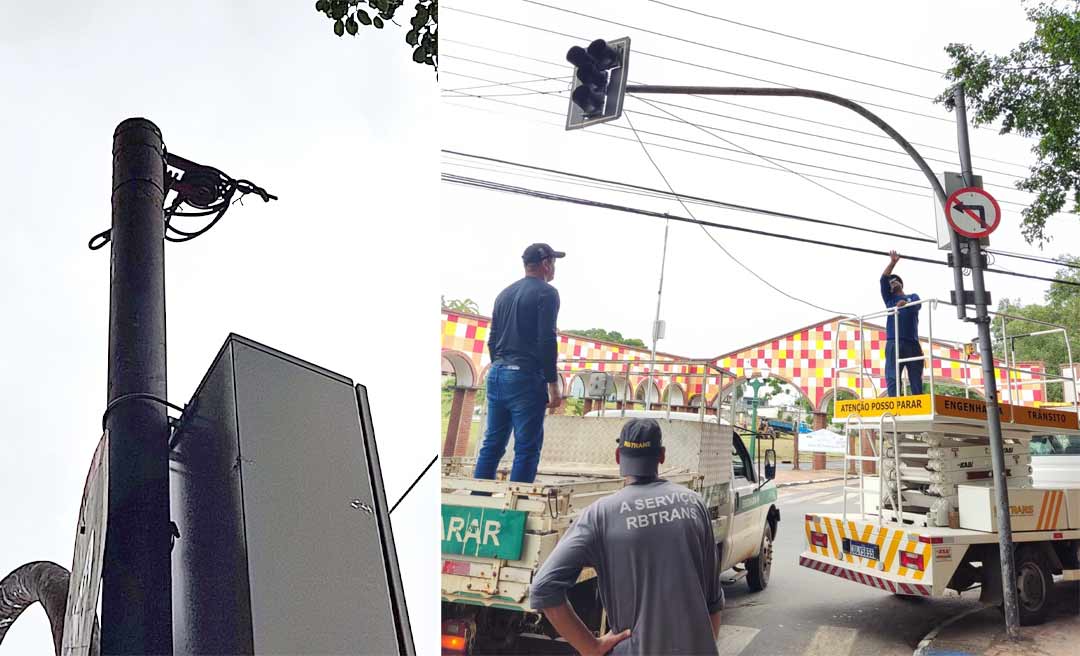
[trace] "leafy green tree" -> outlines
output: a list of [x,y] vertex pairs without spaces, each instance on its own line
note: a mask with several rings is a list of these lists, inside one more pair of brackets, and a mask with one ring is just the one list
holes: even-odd
[[[360,26],[371,26],[377,29],[383,29],[387,21],[400,26],[395,19],[395,14],[404,4],[404,0],[318,0],[315,5],[316,11],[325,14],[333,23],[334,33],[339,37],[347,33],[354,36],[358,33]],[[415,12],[409,22],[410,28],[405,37],[406,43],[413,48],[412,58],[414,62],[433,66],[438,71],[438,40],[437,35],[438,13],[438,0],[419,0],[414,6]]]
[[[999,303],[998,311],[1012,315],[1064,326],[1068,335],[1070,345],[1076,346],[1080,337],[1080,287],[1053,282],[1044,297],[1044,303],[1023,304],[1020,299],[1004,299]],[[1003,338],[1000,322],[996,321],[991,325],[995,354],[1001,356],[1009,349],[1010,356],[1014,350],[1017,361],[1040,361],[1046,364],[1048,373],[1058,374],[1062,366],[1069,362],[1068,351],[1060,333],[1045,335],[1037,335],[1008,339]],[[1007,325],[1007,337],[1014,336],[1047,329],[1044,325],[1018,320],[1010,320]],[[1055,275],[1055,279],[1080,283],[1080,268],[1062,268]],[[1059,401],[1063,398],[1061,384],[1047,385],[1048,400]],[[1066,256],[1058,259],[1067,264],[1080,265],[1080,257]],[[1078,357],[1075,350],[1073,354],[1074,362]]]
[[442,295],[441,300],[442,307],[453,311],[475,314],[479,314],[480,310],[478,304],[470,298],[460,299],[447,299]]
[[1072,200],[1071,212],[1080,214],[1080,57],[1080,6],[1073,2],[1064,8],[1045,2],[1027,8],[1028,19],[1035,25],[1035,34],[1005,55],[986,54],[966,44],[952,43],[945,49],[954,62],[945,75],[953,84],[937,99],[950,108],[953,104],[952,90],[956,83],[962,83],[974,125],[990,124],[1001,118],[1001,133],[1014,133],[1039,139],[1032,150],[1036,159],[1027,178],[1017,183],[1017,188],[1037,195],[1032,204],[1023,211],[1023,234],[1028,241],[1042,245],[1051,239],[1046,232],[1046,220],[1065,206],[1067,198]]
[[826,413],[827,426],[831,426],[834,418],[835,400],[852,400],[856,398],[856,395],[846,390],[841,389],[837,391],[835,397],[831,398],[827,406]]
[[638,348],[647,348],[646,344],[640,339],[623,337],[619,331],[610,331],[600,328],[592,328],[582,330],[574,329],[561,331],[563,332],[591,339],[606,341]]

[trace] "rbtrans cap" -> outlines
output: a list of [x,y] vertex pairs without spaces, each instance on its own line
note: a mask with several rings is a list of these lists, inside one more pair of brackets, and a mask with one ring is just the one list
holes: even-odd
[[529,264],[538,263],[545,259],[552,258],[560,258],[565,257],[566,253],[564,252],[555,251],[549,244],[543,243],[535,243],[528,246],[523,253],[522,257],[524,264]]
[[662,432],[657,420],[648,418],[633,418],[623,425],[618,441],[620,458],[620,473],[624,476],[653,477],[657,475],[662,443]]

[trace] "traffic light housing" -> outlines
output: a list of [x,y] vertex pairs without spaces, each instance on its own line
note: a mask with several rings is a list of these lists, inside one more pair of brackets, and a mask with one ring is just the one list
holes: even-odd
[[575,66],[566,126],[567,130],[582,128],[593,124],[614,120],[620,117],[628,78],[628,63],[630,48],[629,36],[611,41],[595,40],[586,48],[575,46],[568,51],[566,59]]

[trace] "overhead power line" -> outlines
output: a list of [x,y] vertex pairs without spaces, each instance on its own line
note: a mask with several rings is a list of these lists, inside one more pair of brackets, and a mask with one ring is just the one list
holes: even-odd
[[[702,157],[766,170],[784,172],[781,168],[717,155],[671,145],[652,142],[646,142],[651,146]],[[905,195],[928,200],[932,197],[929,194],[860,182],[816,174],[806,174],[812,178]],[[594,129],[584,132],[588,135],[624,141],[635,141],[631,138],[609,133]],[[446,103],[474,111],[502,114],[493,110],[456,103]],[[496,99],[490,99],[492,103],[506,104],[520,108],[537,110],[537,108]],[[544,121],[533,119],[526,119],[541,125],[563,128],[564,124],[560,122]],[[463,94],[461,99],[467,99],[471,96]]]
[[[794,115],[727,100],[714,96],[705,96],[695,95],[694,98],[705,101],[718,103],[760,113],[818,126],[827,127],[852,133],[892,141],[890,137],[881,133]],[[485,51],[519,58],[556,67],[565,68],[567,63],[553,61],[489,47],[470,42],[444,38],[443,42],[456,44]],[[974,154],[974,159],[1028,169],[1028,165]],[[908,140],[912,145],[935,150],[957,156],[956,148],[944,147]],[[779,129],[786,129],[766,122],[764,125]],[[641,80],[630,80],[631,84],[641,84]]]
[[[841,229],[918,242],[936,244],[935,239],[908,234],[879,230],[862,226],[762,208],[679,192],[665,190],[556,169],[442,148],[442,153],[459,158],[492,164],[502,168],[480,169],[492,172],[498,172],[513,175],[521,175],[515,168],[551,175],[541,179],[590,188],[602,189],[635,195],[641,197],[680,199],[685,202],[783,219],[833,227]],[[984,249],[990,254],[1080,270],[1080,265],[1057,259],[1034,255],[994,249]]]
[[[812,179],[806,177],[801,173],[780,164],[781,168],[822,189],[891,222],[928,237],[927,234],[847,195]],[[752,151],[723,137],[704,127],[692,124],[679,116],[655,105],[643,98],[639,97],[636,99],[643,102],[693,126],[711,136],[748,153],[771,163],[775,164],[780,160],[762,155]]]
[[[611,203],[581,198],[510,185],[442,172],[441,177],[444,182],[495,191],[635,214],[643,216],[747,233],[767,237],[874,255],[886,256],[890,253],[885,251],[772,232],[751,228],[707,221]],[[988,268],[987,272],[1040,281],[1080,287],[1079,282],[1004,270]],[[947,262],[918,256],[902,255],[904,260],[943,266],[948,266]]]
[[569,81],[572,75],[562,75],[560,76],[538,77],[512,82],[500,82],[489,84],[463,87],[452,89],[443,89],[442,92],[451,91],[462,91],[503,86],[511,86],[558,80],[563,81]]
[[821,42],[777,31],[694,10],[659,0],[650,0],[650,2],[681,11],[750,29],[810,44],[864,57],[944,76],[944,72],[934,69],[893,59]]
[[[917,189],[926,189],[926,185],[886,177],[878,176],[800,161],[776,157],[770,157],[775,162],[789,164],[848,175],[855,177],[897,184]],[[748,154],[745,149],[727,147],[692,139],[675,136],[667,133],[639,130],[644,134],[700,146],[716,150],[741,154]],[[467,92],[458,92],[464,97],[472,97],[493,102],[498,102],[538,112],[561,117],[564,113],[528,105],[524,105],[494,98],[471,94]],[[604,126],[611,129],[631,130],[627,127],[613,123],[608,123]],[[459,76],[480,80],[485,79],[479,77],[466,75],[458,73]],[[788,170],[778,164],[774,170]],[[750,164],[739,160],[730,160],[735,162]],[[452,57],[444,54],[444,58]]]
[[[809,168],[843,174],[865,179],[891,183],[921,190],[927,189],[925,182],[916,183],[842,169],[782,158],[773,157],[769,159],[779,162],[801,166]],[[744,154],[749,151],[738,148],[729,148],[696,140],[675,136],[667,133],[646,131],[642,130],[642,133],[723,151]],[[564,112],[559,112],[529,105],[524,105],[501,100],[488,95],[472,94],[464,91],[458,93],[462,97],[468,97],[481,99],[548,114],[555,116],[564,116]],[[696,151],[677,148],[660,144],[650,144],[703,156],[754,166],[760,166],[749,162],[714,156]],[[877,186],[858,183],[848,180],[803,174],[811,178],[824,179],[890,191],[904,193],[900,190]],[[713,134],[699,124],[679,118],[681,122],[705,131],[716,138],[729,143],[726,139]],[[486,78],[464,74],[446,70],[445,73],[479,81],[492,82]],[[459,59],[498,68],[506,68],[474,60],[444,54],[444,58]],[[998,199],[1001,204],[1026,207],[1026,203],[1002,199]],[[830,151],[823,151],[843,157],[852,157],[866,161],[877,161]],[[609,123],[605,126],[614,129],[629,130],[626,126]],[[1002,189],[1012,189],[1006,186],[989,183],[985,186]],[[796,144],[780,141],[779,143],[796,147],[814,149]],[[787,168],[778,164],[777,168],[765,167],[774,170],[782,170],[790,172]],[[735,134],[755,138],[755,136],[732,131]],[[925,197],[927,195],[922,193],[916,195]],[[515,69],[506,69],[511,71],[520,72]],[[635,96],[637,100],[642,100],[640,96]],[[677,116],[669,112],[665,112],[673,116]],[[501,94],[507,96],[513,94]]]
[[683,37],[638,26],[631,25],[606,18],[551,5],[534,0],[520,0],[526,3],[569,14],[658,36],[681,42],[763,62],[861,85],[926,100],[934,100],[934,97],[923,94],[831,73],[782,61],[750,54]]
[[[778,86],[792,88],[792,85],[749,75],[734,72],[699,63],[657,54],[641,50],[635,50],[636,55],[648,57],[721,73],[741,78]],[[573,39],[584,42],[589,40],[582,37],[521,22],[462,9],[447,5],[446,9],[502,23]],[[952,119],[944,117],[863,100],[852,99],[861,104],[944,122],[953,123]],[[987,129],[982,126],[973,126],[977,129]]]
[[[920,192],[872,184],[818,174],[805,174],[807,177],[921,198],[929,200],[930,196],[926,191],[925,186],[907,182],[882,178],[874,178],[882,181],[889,182],[920,190]],[[782,168],[757,163],[662,143],[647,142],[649,145],[674,151],[765,170],[785,172]],[[556,115],[562,118],[564,114],[500,99],[479,97],[491,103],[503,104],[518,108],[551,115]],[[625,141],[635,140],[595,129],[585,132],[590,135]],[[812,165],[806,165],[811,168],[830,170],[867,179],[872,176]],[[682,139],[714,150],[733,151],[719,146]],[[538,121],[539,123],[557,127],[563,127],[563,123]],[[1024,206],[1023,204],[999,199],[999,203]],[[466,92],[460,92],[463,99],[474,97]],[[477,79],[484,79],[460,74],[455,74],[463,77]],[[605,124],[609,127],[628,129],[610,124]],[[467,107],[477,111],[484,111],[479,108]],[[447,74],[453,74],[449,71],[443,72]]]
[[[790,294],[763,277],[734,255],[718,240],[711,234],[705,226],[698,223],[699,227],[711,241],[730,259],[762,283],[783,296],[789,299],[830,314],[846,314],[820,306],[800,297]],[[660,176],[671,193],[691,218],[696,219],[691,210],[675,192],[667,177],[649,152],[644,143],[637,134],[632,122],[627,114],[628,122],[636,137],[638,142],[649,161]]]

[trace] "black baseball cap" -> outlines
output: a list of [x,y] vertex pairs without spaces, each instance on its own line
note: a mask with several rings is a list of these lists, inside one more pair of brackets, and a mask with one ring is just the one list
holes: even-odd
[[903,279],[898,275],[892,274],[890,277],[890,281],[895,280],[899,282],[902,287],[903,285]]
[[566,253],[564,252],[555,251],[549,244],[543,243],[535,243],[528,246],[523,253],[522,258],[525,264],[538,263],[545,259],[552,258],[560,258],[565,257]]
[[618,439],[620,458],[620,473],[624,476],[651,477],[657,476],[659,461],[662,445],[662,432],[657,420],[648,418],[632,418],[624,424]]

